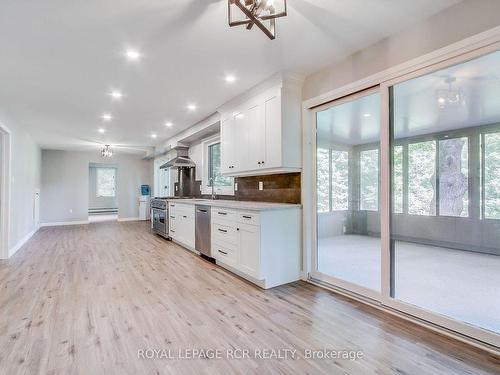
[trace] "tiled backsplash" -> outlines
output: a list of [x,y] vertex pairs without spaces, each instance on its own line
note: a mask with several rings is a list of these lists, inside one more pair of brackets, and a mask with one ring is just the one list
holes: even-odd
[[[246,177],[239,177],[235,178],[238,188],[234,195],[217,195],[219,199],[268,202],[301,204],[301,173],[287,173],[285,174],[280,174]],[[203,198],[209,199],[211,195],[196,195]],[[196,186],[195,190],[199,191],[199,185],[200,181],[196,181]],[[263,183],[263,190],[259,190],[259,182]]]
[[[255,201],[286,203],[301,203],[301,173],[288,173],[282,174],[260,176],[244,177],[239,177],[234,181],[237,183],[238,189],[235,193],[236,200]],[[259,182],[263,182],[263,190],[259,190]]]

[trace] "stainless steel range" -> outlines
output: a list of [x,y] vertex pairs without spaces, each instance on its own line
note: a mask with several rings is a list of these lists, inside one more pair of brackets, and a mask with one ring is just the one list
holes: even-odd
[[153,232],[164,237],[168,239],[169,237],[169,232],[168,209],[168,204],[166,199],[160,198],[152,198],[151,201],[151,223]]

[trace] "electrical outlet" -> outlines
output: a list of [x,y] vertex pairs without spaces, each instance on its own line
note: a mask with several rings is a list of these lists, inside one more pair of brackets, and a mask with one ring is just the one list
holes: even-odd
[[260,191],[264,190],[263,182],[261,181],[259,181],[259,189]]

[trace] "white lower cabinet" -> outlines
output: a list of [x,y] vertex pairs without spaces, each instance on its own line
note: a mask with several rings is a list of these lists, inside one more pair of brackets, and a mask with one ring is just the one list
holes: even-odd
[[260,226],[249,225],[245,224],[238,224],[239,240],[239,266],[241,271],[255,278],[260,279]]
[[172,239],[181,244],[193,250],[195,247],[195,206],[190,204],[171,203],[169,206],[169,234]]
[[301,221],[300,208],[294,209],[255,211],[245,211],[221,209],[212,206],[212,234],[212,254],[218,264],[243,277],[265,289],[295,281],[300,278],[301,250]]

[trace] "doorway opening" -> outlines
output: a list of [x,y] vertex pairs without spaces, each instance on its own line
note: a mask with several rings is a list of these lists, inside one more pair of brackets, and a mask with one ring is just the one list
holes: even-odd
[[8,240],[9,228],[10,192],[10,166],[11,144],[10,131],[2,125],[0,123],[0,259],[7,259],[9,256],[9,238]]
[[116,221],[118,218],[117,180],[117,168],[115,165],[95,163],[89,163],[89,223]]

